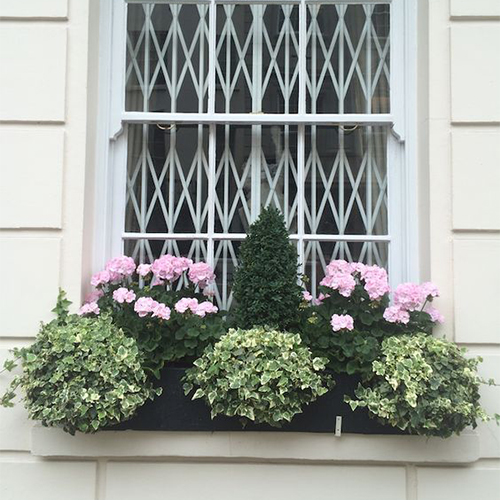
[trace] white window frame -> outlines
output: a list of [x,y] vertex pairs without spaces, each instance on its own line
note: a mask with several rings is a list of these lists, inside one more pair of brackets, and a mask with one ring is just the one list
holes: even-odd
[[[387,149],[388,189],[388,236],[323,236],[316,238],[322,241],[389,241],[389,267],[391,285],[419,278],[418,248],[418,229],[416,151],[417,126],[416,121],[416,37],[417,0],[324,0],[317,3],[341,4],[370,3],[391,5],[390,26],[390,92],[391,112],[387,114],[305,114],[305,84],[299,90],[299,109],[297,114],[227,114],[214,112],[214,103],[209,103],[209,110],[200,121],[199,114],[181,113],[149,113],[125,111],[126,0],[101,1],[99,39],[99,84],[96,153],[93,271],[99,270],[110,257],[123,253],[124,221],[125,210],[127,141],[125,123],[185,124],[194,123],[208,123],[210,128],[220,124],[295,124],[303,128],[306,124],[355,125],[390,125],[392,132],[389,136]],[[301,23],[305,22],[306,0],[298,0]],[[192,239],[193,234],[176,235],[176,239]],[[249,3],[249,0],[221,0],[228,3]],[[213,179],[209,179],[209,197],[214,191]],[[215,139],[209,142],[209,155],[213,153]],[[298,154],[303,156],[304,144],[298,143]],[[212,7],[210,23],[215,24],[215,9]],[[300,50],[305,50],[305,41],[301,35]],[[230,234],[230,239],[241,239],[245,236]],[[261,3],[283,2],[288,0],[266,0]],[[178,3],[198,3],[194,0],[180,0]],[[206,0],[202,2],[215,5],[215,0]],[[303,217],[303,210],[298,210],[298,218]],[[210,35],[215,41],[215,29]],[[213,63],[209,71],[216,71]],[[211,86],[216,79],[210,78]],[[141,3],[152,3],[146,0]]]

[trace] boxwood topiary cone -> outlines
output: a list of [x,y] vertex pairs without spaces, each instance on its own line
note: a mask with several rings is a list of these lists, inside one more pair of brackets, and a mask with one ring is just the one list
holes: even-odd
[[239,328],[248,328],[266,325],[284,329],[291,327],[296,323],[299,305],[302,299],[301,289],[297,281],[297,270],[298,266],[296,249],[290,242],[283,215],[276,208],[265,208],[261,213],[259,217],[250,227],[246,238],[241,246],[239,258],[240,263],[235,275],[233,286],[233,291],[236,302],[235,319]]

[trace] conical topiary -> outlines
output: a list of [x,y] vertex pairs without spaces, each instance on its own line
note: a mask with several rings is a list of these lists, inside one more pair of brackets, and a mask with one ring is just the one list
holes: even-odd
[[301,288],[297,281],[297,270],[298,266],[296,249],[290,242],[284,219],[281,213],[276,208],[267,208],[262,211],[259,217],[249,228],[247,236],[240,249],[239,264],[234,278],[233,291],[236,303],[235,318],[238,327],[245,328],[268,325],[282,329],[286,329],[294,325],[297,319],[298,308],[302,298]]

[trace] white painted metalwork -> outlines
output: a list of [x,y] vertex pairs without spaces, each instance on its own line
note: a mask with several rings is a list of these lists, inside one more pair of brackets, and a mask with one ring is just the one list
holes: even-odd
[[[244,239],[247,226],[258,216],[261,205],[274,204],[283,212],[299,255],[302,271],[311,276],[313,294],[322,270],[331,258],[358,259],[391,266],[391,274],[401,276],[402,263],[395,256],[404,246],[402,206],[408,193],[403,166],[405,148],[386,132],[393,127],[400,140],[404,137],[404,87],[398,80],[405,71],[401,46],[404,36],[405,0],[381,1],[215,1],[155,1],[128,0],[128,30],[125,2],[113,2],[114,17],[113,40],[120,40],[128,55],[113,58],[115,73],[127,86],[112,84],[121,90],[112,98],[110,133],[116,139],[111,151],[115,165],[113,214],[116,235],[111,238],[137,259],[146,262],[167,251],[209,261],[218,273],[216,299],[225,308],[231,304],[230,283],[237,260],[238,244]],[[390,34],[386,25],[390,8]],[[126,176],[122,164],[128,163]]]
[[266,113],[204,113],[200,115],[196,113],[165,113],[143,112],[122,112],[122,122],[130,123],[173,124],[178,123],[199,124],[208,124],[212,123],[223,124],[229,123],[238,124],[310,124],[343,125],[350,126],[358,124],[371,125],[385,125],[392,126],[395,118],[390,114],[362,114],[358,113],[342,114],[315,114],[307,113],[288,114]]

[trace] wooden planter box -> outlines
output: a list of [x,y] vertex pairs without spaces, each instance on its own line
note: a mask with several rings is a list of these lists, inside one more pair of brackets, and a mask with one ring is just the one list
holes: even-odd
[[182,379],[185,372],[184,368],[170,367],[163,369],[160,384],[163,388],[162,394],[140,408],[133,419],[112,427],[112,430],[188,431],[203,431],[207,432],[220,431],[263,431],[331,433],[335,432],[336,416],[342,416],[342,433],[375,434],[402,434],[401,430],[379,424],[375,419],[370,418],[366,409],[357,409],[354,413],[344,401],[344,394],[352,395],[359,381],[357,376],[336,375],[336,385],[331,391],[305,407],[302,413],[295,416],[291,423],[286,423],[280,429],[264,424],[248,424],[243,428],[239,418],[219,416],[212,420],[208,406],[200,399],[194,401],[189,397],[184,395]]

